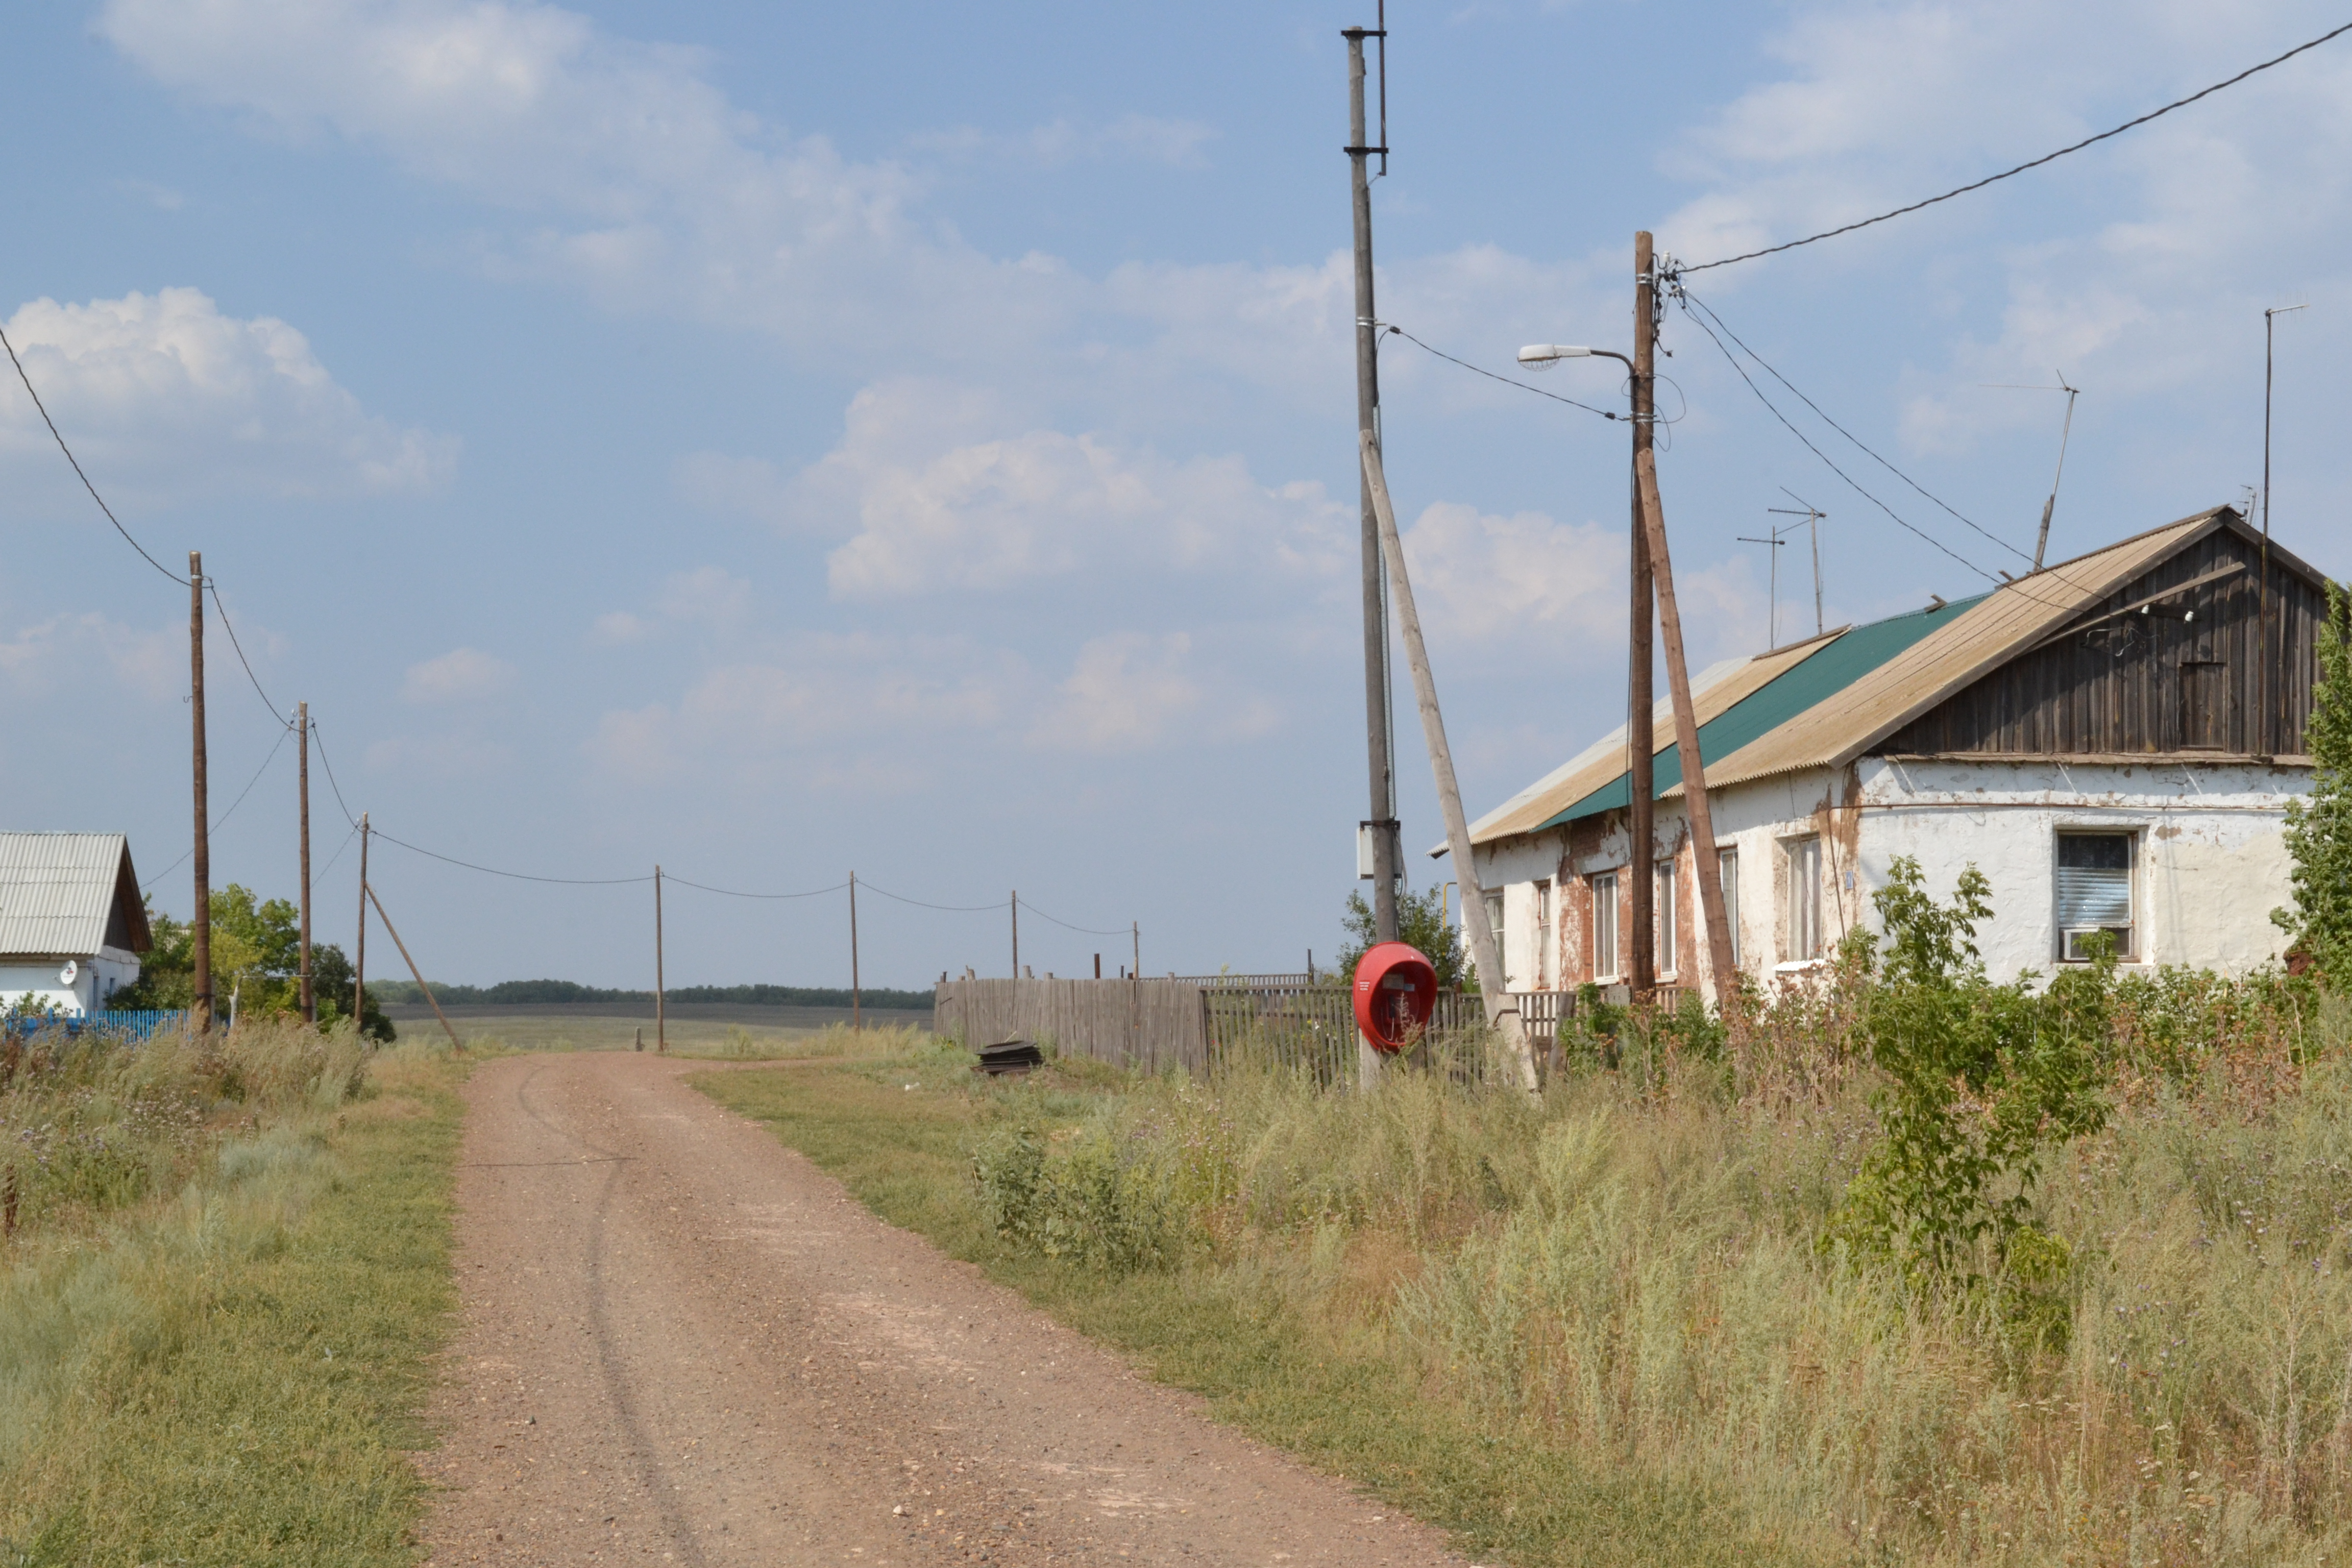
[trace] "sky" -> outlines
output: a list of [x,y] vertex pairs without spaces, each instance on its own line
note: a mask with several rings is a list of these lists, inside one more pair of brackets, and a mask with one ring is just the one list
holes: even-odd
[[[358,895],[353,815],[379,826],[369,877],[431,978],[652,984],[655,865],[664,868],[667,983],[845,984],[851,871],[866,984],[1006,973],[1017,889],[1022,961],[1040,974],[1118,971],[1289,970],[1338,951],[1366,798],[1343,39],[1370,2],[961,7],[424,0],[109,0],[12,10],[0,322],[85,472],[131,534],[173,573],[198,549],[238,642],[207,632],[213,879],[289,897],[298,884],[293,703],[310,704],[318,937],[349,944]],[[2245,494],[2263,476],[2264,309],[2307,305],[2276,321],[2272,521],[2280,542],[2337,577],[2352,575],[2352,452],[2335,437],[2352,409],[2352,36],[2123,137],[1928,211],[1773,258],[1688,274],[1688,290],[1850,439],[1751,363],[1748,371],[1846,478],[1793,437],[1679,303],[1662,325],[1662,485],[1693,669],[1812,629],[1810,558],[1785,549],[1776,616],[1762,535],[1794,495],[1820,508],[1823,614],[1833,626],[1975,592],[2031,552],[2060,437],[2063,377],[2081,390],[2050,544],[2053,561]],[[1969,182],[2139,114],[2337,26],[2318,4],[1393,4],[1389,6],[1389,174],[1373,185],[1379,316],[1440,351],[1503,372],[1530,341],[1630,347],[1633,231],[1693,266],[1803,236]],[[1486,810],[1622,719],[1627,427],[1460,369],[1393,335],[1381,360],[1385,457],[1469,814]],[[190,910],[186,595],[115,533],[15,383],[0,384],[0,826],[124,833],[158,910]],[[1400,657],[1398,781],[1414,886],[1443,881],[1442,826]],[[1561,396],[1622,408],[1614,363],[1592,359],[1527,379]]]

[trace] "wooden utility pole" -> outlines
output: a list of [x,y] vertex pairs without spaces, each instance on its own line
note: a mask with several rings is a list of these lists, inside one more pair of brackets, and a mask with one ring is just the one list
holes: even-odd
[[1473,851],[1436,693],[1377,443],[1369,430],[1360,435],[1362,474],[1373,498],[1390,577],[1453,859],[1464,897],[1464,923],[1469,934],[1487,1022],[1500,1033],[1517,1068],[1522,1087],[1530,1095],[1538,1091],[1534,1060],[1517,1008],[1504,985],[1497,947],[1475,876]]
[[2275,754],[2272,717],[2271,630],[2270,544],[2272,424],[2275,315],[2306,308],[2298,306],[2265,309],[2265,383],[2262,536],[2258,609],[2257,710],[2252,746],[2255,754],[2266,759]]
[[[1392,711],[1381,544],[1369,482],[1360,482],[1361,591],[1365,666],[1374,929],[1377,942],[1398,941],[1397,886],[1400,855],[1393,768]],[[1369,158],[1388,149],[1367,144],[1364,39],[1385,37],[1384,28],[1343,30],[1349,51],[1349,144],[1344,149],[1351,162],[1358,426],[1379,439],[1379,403]]]
[[657,1054],[666,1054],[666,989],[662,889],[663,875],[661,867],[657,863],[654,875],[654,885],[656,922],[656,1017]]
[[372,888],[366,888],[365,897],[374,901],[377,911],[422,993],[433,1009],[457,1051],[463,1052],[466,1047],[440,1006],[429,985],[404,944]]
[[208,772],[204,648],[204,581],[200,552],[189,553],[193,804],[194,826],[193,871],[194,911],[191,929],[191,956],[194,989],[190,1022],[195,1034],[207,1033],[211,1027],[215,997],[210,963]]
[[1643,231],[1635,235],[1635,298],[1633,377],[1633,479],[1628,709],[1630,876],[1629,984],[1636,998],[1646,997],[1654,988],[1654,772],[1652,545],[1645,521],[1640,476],[1644,463],[1654,460],[1655,290],[1652,236]]
[[1133,977],[1139,981],[1140,974],[1139,953],[1139,921],[1131,921],[1131,940],[1133,946]]
[[853,1031],[862,1030],[862,993],[860,980],[856,906],[856,879],[853,869],[849,876],[849,928],[853,976]]
[[365,1035],[364,1014],[365,938],[368,897],[368,865],[371,831],[369,814],[363,810],[360,825],[362,849],[360,859],[360,891],[355,945],[353,990],[352,1014],[355,1028],[363,1039]]
[[308,778],[309,725],[307,701],[298,703],[298,785],[299,851],[299,1004],[304,1022],[316,1026],[316,1011],[311,963],[312,937],[311,897],[312,889]]
[[1018,981],[1022,973],[1018,950],[1018,897],[1016,889],[1010,891],[1012,977]]
[[[1728,1016],[1738,995],[1715,837],[1667,543],[1648,422],[1635,425],[1636,478],[1663,633],[1685,805],[1703,921],[1708,938],[1714,992],[1719,1012]],[[1635,395],[1638,421],[1654,409],[1654,285],[1651,235],[1644,231],[1636,236],[1638,279]],[[1636,941],[1648,951],[1655,938],[1645,917],[1637,926]],[[1647,890],[1647,877],[1637,873],[1636,897]],[[1636,849],[1646,848],[1646,835]]]

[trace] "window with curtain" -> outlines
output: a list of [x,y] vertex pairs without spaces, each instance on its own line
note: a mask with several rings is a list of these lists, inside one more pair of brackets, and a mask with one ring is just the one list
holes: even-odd
[[2059,957],[2062,962],[2084,962],[2090,958],[2089,939],[2102,931],[2113,936],[2118,959],[2136,959],[2133,876],[2135,835],[2125,833],[2062,833],[2057,838],[2055,876]]
[[1619,974],[1618,937],[1618,879],[1615,872],[1608,872],[1591,879],[1593,907],[1591,925],[1592,938],[1591,973],[1595,982],[1615,981]]
[[1787,926],[1790,944],[1789,958],[1801,962],[1822,957],[1822,853],[1819,837],[1796,840],[1789,846]]
[[1661,974],[1675,973],[1678,968],[1676,955],[1678,952],[1676,858],[1670,858],[1657,866],[1655,900],[1656,920],[1656,945],[1654,957],[1654,968]]
[[1535,982],[1538,989],[1551,989],[1556,977],[1556,964],[1553,921],[1554,881],[1543,880],[1535,883]]
[[1736,847],[1720,851],[1718,856],[1720,885],[1732,960],[1736,966],[1741,962],[1738,910],[1738,852]]

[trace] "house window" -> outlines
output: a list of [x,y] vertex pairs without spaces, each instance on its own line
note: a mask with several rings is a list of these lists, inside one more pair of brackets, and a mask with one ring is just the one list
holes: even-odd
[[1496,952],[1500,956],[1505,931],[1504,914],[1505,905],[1503,893],[1496,891],[1484,894],[1483,900],[1488,928],[1496,944]]
[[1553,937],[1553,902],[1555,883],[1549,879],[1535,883],[1535,977],[1537,989],[1551,990],[1555,977],[1555,950]]
[[1592,978],[1597,982],[1614,981],[1619,975],[1618,937],[1618,877],[1613,871],[1593,877],[1591,880],[1592,898]]
[[2113,936],[2116,957],[2127,961],[2136,958],[2133,875],[2135,836],[2128,833],[2063,833],[2057,838],[2055,879],[2060,961],[2083,962],[2090,959],[2089,940],[2103,931]]
[[1657,973],[1670,974],[1676,972],[1678,946],[1676,860],[1671,857],[1656,868],[1656,945],[1653,963]]
[[1790,959],[1801,962],[1822,957],[1822,844],[1818,836],[1795,841],[1789,846],[1788,930]]
[[1719,851],[1718,859],[1723,907],[1732,961],[1736,966],[1741,962],[1739,937],[1740,923],[1738,916],[1738,851],[1734,848]]

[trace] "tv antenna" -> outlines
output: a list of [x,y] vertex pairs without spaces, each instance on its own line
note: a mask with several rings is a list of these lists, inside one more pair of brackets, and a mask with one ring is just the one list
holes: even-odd
[[[1822,584],[1819,550],[1818,523],[1829,515],[1783,486],[1783,493],[1798,502],[1801,510],[1770,508],[1767,510],[1776,515],[1801,516],[1806,519],[1810,539],[1816,616],[1816,637],[1825,632],[1822,595]],[[1784,531],[1793,531],[1794,524],[1776,527],[1773,531],[1776,539]]]
[[2067,395],[2068,400],[2062,432],[2062,442],[2053,485],[2042,516],[2033,559],[2033,570],[2037,572],[2042,568],[2048,537],[2071,432],[2072,415],[2080,391],[2066,382],[2062,371],[2054,371],[2058,385],[1993,384],[1979,384],[1990,389],[2061,391]]

